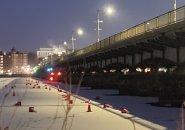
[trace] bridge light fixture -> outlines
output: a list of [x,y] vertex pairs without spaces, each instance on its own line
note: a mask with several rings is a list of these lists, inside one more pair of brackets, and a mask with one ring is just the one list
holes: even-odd
[[125,76],[130,70],[128,69],[130,68],[125,68],[120,71],[123,72]]
[[136,70],[138,72],[142,72],[143,70],[139,67],[137,67]]
[[150,72],[151,72],[151,68],[147,67],[144,69],[144,71],[145,73]]

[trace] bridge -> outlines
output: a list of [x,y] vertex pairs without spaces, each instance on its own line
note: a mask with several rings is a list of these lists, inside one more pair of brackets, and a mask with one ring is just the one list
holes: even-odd
[[116,71],[120,71],[126,68],[129,68],[134,70],[138,67],[145,69],[146,68],[159,69],[159,67],[164,67],[169,69],[173,69],[182,66],[185,62],[185,6],[181,7],[171,11],[147,21],[109,37],[86,47],[68,55],[62,57],[58,63],[61,66],[66,64],[66,63],[71,65],[73,71],[81,71],[85,69],[92,72],[100,69],[103,71],[109,71],[112,69],[116,69]]

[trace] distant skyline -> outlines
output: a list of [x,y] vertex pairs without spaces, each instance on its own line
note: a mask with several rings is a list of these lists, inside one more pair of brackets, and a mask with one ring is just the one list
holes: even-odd
[[[110,36],[150,19],[167,12],[173,9],[174,0],[2,0],[0,3],[0,14],[1,18],[0,23],[0,49],[4,51],[9,51],[13,47],[20,51],[35,51],[41,47],[51,47],[51,45],[62,46],[65,40],[71,47],[71,43],[72,31],[77,30],[80,26],[84,31],[84,35],[76,38],[75,45],[75,49],[79,49],[95,43],[97,40],[97,34],[94,29],[96,28],[97,12],[98,9],[103,9],[104,6],[109,5],[113,5],[116,11],[113,16],[107,16],[102,13],[100,19],[104,21],[101,26],[102,30],[100,33],[100,40]],[[177,7],[185,5],[185,0],[177,0]]]

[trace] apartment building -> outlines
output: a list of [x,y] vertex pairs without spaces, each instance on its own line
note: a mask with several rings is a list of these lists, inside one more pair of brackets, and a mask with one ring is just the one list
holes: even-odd
[[19,74],[23,74],[24,72],[24,67],[25,69],[28,65],[28,54],[25,52],[20,52],[15,50],[17,49],[12,48],[11,51],[6,54],[5,54],[4,58],[5,56],[4,63],[4,73]]
[[4,54],[1,50],[0,52],[0,74],[3,74],[4,72]]

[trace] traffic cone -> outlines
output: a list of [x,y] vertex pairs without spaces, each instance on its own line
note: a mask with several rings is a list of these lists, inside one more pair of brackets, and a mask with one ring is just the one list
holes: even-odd
[[89,100],[85,100],[85,101],[81,103],[89,103],[91,101]]
[[58,84],[57,87],[58,92],[60,88]]
[[90,103],[89,101],[88,106],[87,112],[92,112]]
[[103,100],[98,96],[97,97],[96,95],[95,100]]
[[73,100],[69,100],[69,104],[73,104]]
[[114,108],[109,104],[104,104],[104,108]]
[[15,91],[13,91],[13,96],[15,96]]
[[34,109],[34,107],[29,107],[29,112],[36,112]]
[[58,89],[58,92],[62,92],[62,89]]
[[129,113],[129,112],[124,106],[122,109],[121,107],[121,112],[124,113]]
[[66,98],[65,100],[69,102],[70,102],[71,98],[71,97],[70,93],[67,93]]
[[66,98],[68,96],[66,95],[62,95],[63,98]]
[[22,106],[21,101],[19,101],[15,104],[13,105],[16,106],[21,106],[21,104]]

